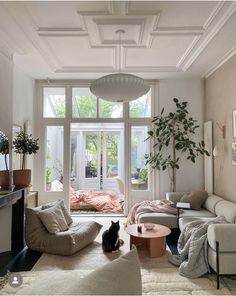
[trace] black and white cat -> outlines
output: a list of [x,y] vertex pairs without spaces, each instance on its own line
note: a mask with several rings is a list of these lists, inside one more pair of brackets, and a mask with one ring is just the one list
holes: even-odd
[[115,222],[111,221],[111,225],[108,230],[104,231],[103,235],[102,236],[102,247],[104,252],[111,252],[118,251],[121,245],[122,246],[124,243],[124,241],[119,238],[119,232],[120,228],[119,221]]

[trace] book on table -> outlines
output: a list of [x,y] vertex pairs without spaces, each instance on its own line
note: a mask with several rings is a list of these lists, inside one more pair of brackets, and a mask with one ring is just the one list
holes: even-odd
[[182,202],[177,202],[176,204],[176,208],[189,209],[191,209],[191,204],[190,203]]

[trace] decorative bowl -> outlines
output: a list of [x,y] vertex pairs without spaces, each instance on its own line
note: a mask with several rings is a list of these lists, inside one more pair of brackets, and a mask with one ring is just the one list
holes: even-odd
[[144,223],[144,226],[146,230],[153,230],[153,229],[155,226],[155,224],[149,223]]

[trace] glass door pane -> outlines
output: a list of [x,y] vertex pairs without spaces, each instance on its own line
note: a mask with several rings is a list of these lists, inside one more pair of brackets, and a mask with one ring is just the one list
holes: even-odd
[[148,170],[146,166],[145,165],[146,159],[145,161],[145,156],[148,152],[148,145],[146,141],[145,140],[147,137],[147,133],[148,129],[147,126],[132,126],[131,129],[131,190],[147,190],[148,188]]
[[45,185],[46,191],[63,191],[63,167],[64,149],[63,145],[64,141],[64,126],[46,126],[46,157],[45,162],[46,160],[45,173]]
[[83,132],[84,143],[83,147],[84,147],[83,155],[84,153],[84,178],[82,188],[84,189],[99,190],[100,188],[101,169],[100,160],[101,157],[100,152],[100,133],[98,132]]
[[118,165],[119,167],[118,159],[119,139],[119,134],[111,133],[106,133],[104,138],[105,142],[104,145],[106,152],[105,150],[106,168],[106,177],[109,178],[113,178],[118,176]]
[[103,137],[103,186],[103,190],[115,190],[113,189],[117,187],[117,182],[115,178],[120,176],[121,178],[121,167],[122,163],[121,154],[121,147],[120,142],[121,133],[119,132],[111,132],[105,131]]

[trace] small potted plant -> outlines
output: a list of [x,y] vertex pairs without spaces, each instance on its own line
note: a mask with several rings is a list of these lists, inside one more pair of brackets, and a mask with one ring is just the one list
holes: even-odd
[[5,189],[7,189],[9,186],[9,177],[8,160],[7,158],[9,154],[9,142],[8,138],[4,133],[0,131],[0,154],[4,156],[5,170],[1,170],[0,173],[0,188]]
[[38,140],[40,139],[34,139],[31,134],[28,134],[22,131],[18,133],[17,133],[16,137],[13,140],[13,145],[14,151],[18,154],[22,155],[21,164],[21,169],[13,171],[13,184],[17,187],[26,187],[30,185],[31,181],[31,171],[30,169],[26,169],[26,155],[36,154],[39,149]]
[[46,190],[49,191],[51,190],[51,178],[52,172],[50,168],[48,166],[46,169]]
[[140,172],[140,178],[142,181],[146,183],[148,179],[148,170],[146,168],[142,168]]

